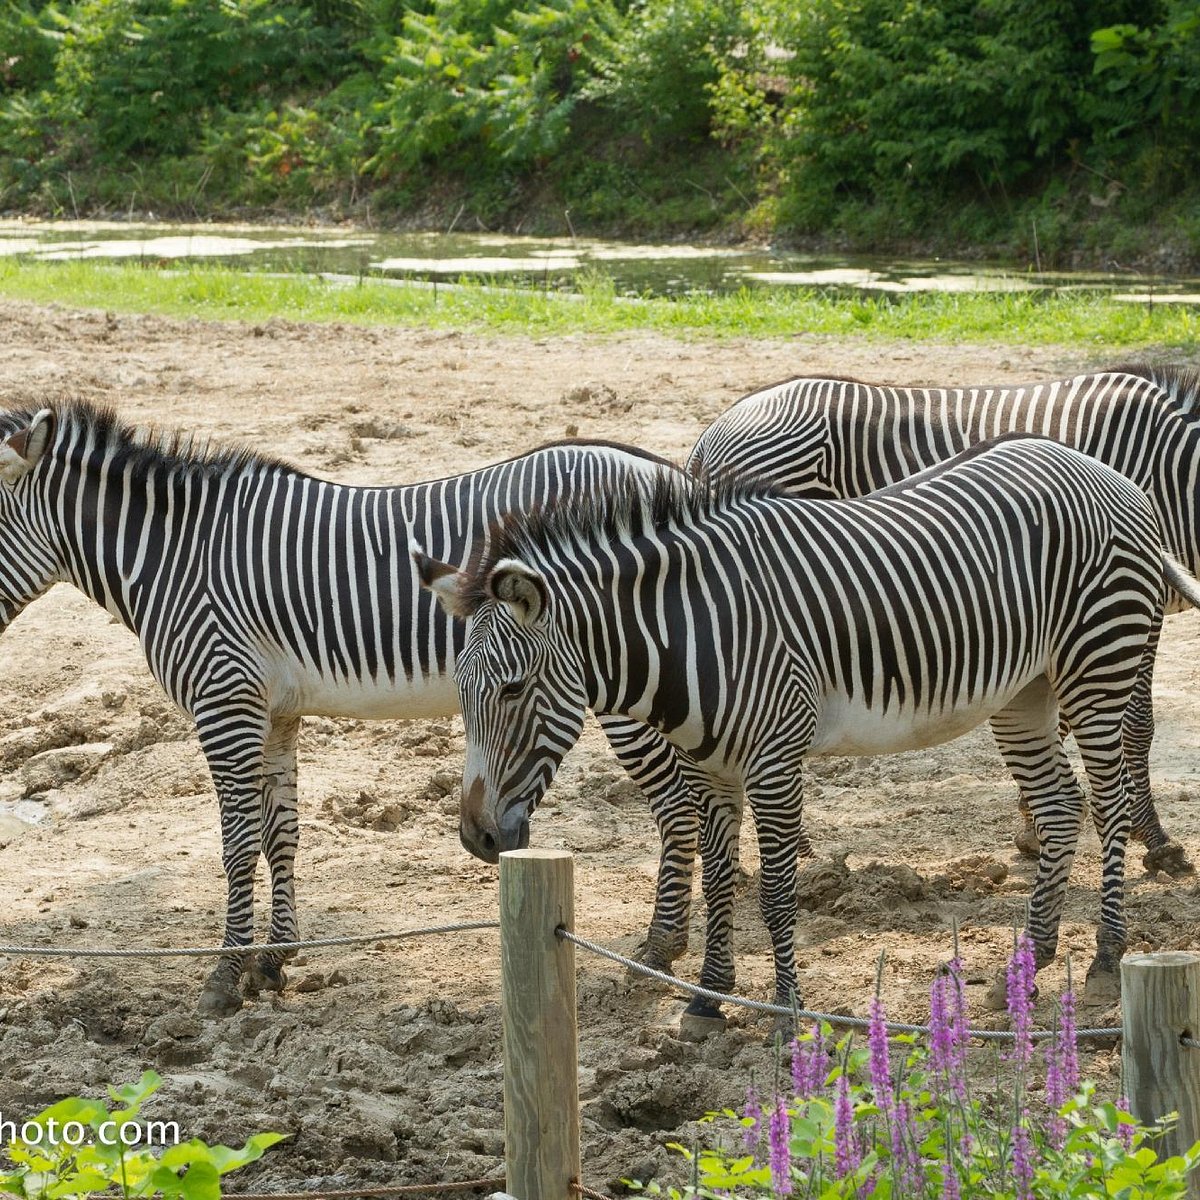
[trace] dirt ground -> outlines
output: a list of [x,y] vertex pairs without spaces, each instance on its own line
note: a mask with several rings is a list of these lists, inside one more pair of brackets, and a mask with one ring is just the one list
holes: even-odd
[[[209,324],[0,303],[0,403],[6,407],[70,393],[113,405],[129,420],[195,428],[284,456],[305,470],[349,482],[403,482],[471,469],[568,433],[617,437],[681,459],[706,424],[746,390],[804,370],[900,382],[1005,382],[1068,374],[1097,362],[1066,350],[868,343],[799,334],[780,341],[674,342],[656,336],[511,338],[343,327]],[[179,1122],[184,1135],[238,1144],[253,1131],[280,1130],[292,1137],[231,1182],[242,1191],[489,1177],[503,1169],[497,939],[490,932],[312,953],[295,965],[283,999],[260,999],[222,1023],[191,1015],[207,964],[189,960],[118,962],[0,957],[0,1117],[22,1120],[59,1096],[131,1080],[151,1066],[166,1079],[146,1115]],[[30,607],[4,636],[0,692],[0,943],[120,946],[212,944],[220,938],[224,893],[214,795],[193,732],[151,681],[133,636],[80,594],[63,587]],[[825,863],[802,880],[797,942],[805,1000],[816,1009],[866,1012],[879,950],[888,951],[882,994],[895,1018],[924,1019],[934,966],[949,956],[952,917],[960,924],[975,1010],[1023,915],[1031,871],[1010,846],[1016,795],[985,730],[940,748],[886,758],[815,760],[809,776],[807,820]],[[302,844],[297,876],[302,932],[309,936],[368,933],[496,915],[496,870],[467,857],[457,838],[457,796],[463,741],[458,720],[408,723],[306,720],[301,737]],[[579,992],[585,1181],[616,1193],[621,1177],[679,1172],[668,1141],[692,1142],[694,1117],[741,1101],[752,1070],[762,1079],[773,1069],[764,1027],[738,1017],[726,1033],[699,1045],[676,1038],[683,1001],[599,959],[580,957]],[[575,851],[578,931],[629,953],[650,916],[657,847],[650,816],[592,725],[534,820],[534,843]],[[1200,812],[1188,799],[1200,783],[1200,623],[1187,614],[1169,619],[1155,689],[1160,723],[1152,767],[1165,825],[1200,859]],[[1200,904],[1192,883],[1147,876],[1133,854],[1127,898],[1134,947],[1196,947]],[[1099,853],[1089,830],[1076,865],[1062,942],[1082,969],[1092,951]],[[772,972],[751,880],[740,890],[736,945],[740,988],[766,998]],[[1087,1068],[1115,1095],[1118,1060],[1110,1047],[1087,1055]],[[1060,964],[1043,974],[1042,1017],[1065,978]],[[677,966],[695,979],[700,959],[691,951]],[[1083,1020],[1110,1024],[1116,1012],[1090,1009]],[[756,863],[749,829],[743,862]]]

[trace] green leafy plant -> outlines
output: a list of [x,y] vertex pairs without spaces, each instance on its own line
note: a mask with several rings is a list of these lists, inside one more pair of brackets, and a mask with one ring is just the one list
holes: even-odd
[[933,984],[928,1048],[918,1046],[910,1034],[889,1038],[883,1005],[877,994],[873,1003],[866,1047],[856,1047],[850,1034],[834,1045],[828,1024],[793,1041],[789,1087],[778,1084],[765,1104],[751,1085],[744,1111],[708,1117],[725,1146],[693,1151],[677,1146],[691,1164],[692,1183],[682,1191],[650,1182],[643,1191],[684,1200],[801,1195],[829,1200],[853,1200],[858,1197],[958,1200],[985,1196],[1009,1200],[1051,1200],[1058,1197],[1118,1197],[1122,1200],[1175,1200],[1188,1194],[1188,1173],[1200,1164],[1200,1142],[1178,1155],[1159,1157],[1158,1145],[1174,1120],[1173,1114],[1151,1129],[1139,1126],[1122,1102],[1097,1101],[1093,1083],[1079,1081],[1075,1039],[1075,1000],[1069,989],[1060,1000],[1055,1038],[1047,1043],[1041,1096],[1030,1088],[1035,1047],[1030,1034],[1034,972],[1032,944],[1022,935],[1005,979],[1015,1042],[1005,1054],[1008,1081],[980,1090],[967,1069],[965,992],[957,959]]
[[118,1190],[124,1198],[159,1196],[189,1200],[220,1200],[220,1177],[261,1157],[264,1151],[286,1136],[269,1132],[254,1135],[239,1149],[209,1145],[198,1139],[171,1145],[156,1152],[131,1135],[139,1124],[140,1107],[163,1081],[154,1071],[147,1071],[137,1083],[109,1090],[114,1109],[99,1100],[71,1097],[57,1102],[23,1124],[20,1137],[7,1145],[7,1156],[15,1168],[0,1175],[0,1192],[35,1200],[55,1200]]

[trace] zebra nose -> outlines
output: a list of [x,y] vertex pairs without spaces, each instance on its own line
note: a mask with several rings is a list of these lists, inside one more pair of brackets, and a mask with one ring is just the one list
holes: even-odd
[[499,849],[504,850],[523,849],[528,847],[530,835],[530,822],[523,809],[517,809],[505,815],[499,826]]
[[460,840],[465,849],[474,856],[490,863],[498,863],[500,847],[496,835],[464,819],[460,824]]

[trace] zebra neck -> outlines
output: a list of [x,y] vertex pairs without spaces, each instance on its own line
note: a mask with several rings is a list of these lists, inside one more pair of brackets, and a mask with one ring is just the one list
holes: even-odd
[[571,560],[543,566],[562,605],[560,618],[567,641],[576,647],[590,707],[598,714],[627,716],[647,723],[687,750],[693,750],[705,736],[698,720],[703,710],[702,694],[718,664],[715,633],[707,611],[695,613],[697,564],[693,560],[699,550],[670,530],[660,530],[655,538],[577,548]]
[[139,635],[151,608],[164,605],[169,590],[172,604],[178,609],[200,586],[205,552],[221,503],[231,479],[220,474],[173,469],[169,467],[108,469],[107,454],[97,462],[93,456],[65,464],[47,498],[48,524],[57,529],[65,578]]

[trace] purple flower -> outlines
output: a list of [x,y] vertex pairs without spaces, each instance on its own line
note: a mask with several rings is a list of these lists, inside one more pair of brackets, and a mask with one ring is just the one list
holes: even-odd
[[782,1097],[777,1097],[770,1119],[768,1130],[769,1162],[773,1190],[779,1195],[789,1195],[792,1191],[790,1164],[790,1116]]
[[965,1016],[959,963],[956,958],[949,965],[948,970],[937,975],[931,989],[930,1020],[930,1064],[933,1072],[935,1095],[947,1087],[960,1101],[965,1099]]
[[961,1200],[961,1189],[956,1166],[952,1154],[948,1154],[943,1164],[943,1177],[942,1200]]
[[791,1067],[794,1092],[798,1099],[808,1099],[818,1094],[823,1089],[828,1070],[823,1042],[818,1025],[814,1024],[810,1036],[803,1042],[795,1038],[791,1046],[792,1054]]
[[868,1035],[870,1077],[877,1104],[886,1118],[890,1119],[894,1111],[889,1052],[889,1045],[885,1011],[881,998],[877,994],[871,1002]]
[[1060,1000],[1060,1020],[1058,1030],[1058,1054],[1064,1092],[1064,1100],[1074,1094],[1077,1089],[1079,1081],[1079,1069],[1077,1049],[1075,998],[1073,992],[1069,990],[1064,992]]
[[1048,1130],[1051,1142],[1056,1149],[1062,1149],[1066,1137],[1067,1129],[1065,1120],[1057,1113],[1067,1098],[1061,1061],[1060,1050],[1057,1039],[1047,1043],[1045,1050],[1046,1076],[1045,1083],[1045,1099],[1051,1114],[1048,1123]]
[[857,1169],[861,1161],[859,1150],[855,1137],[853,1108],[851,1103],[848,1079],[844,1069],[837,1080],[834,1110],[835,1120],[835,1165],[838,1178],[845,1178]]
[[762,1107],[754,1085],[752,1081],[747,1088],[745,1105],[743,1111],[743,1117],[754,1122],[743,1129],[743,1143],[746,1150],[751,1153],[756,1150],[761,1138]]
[[1019,1120],[1013,1131],[1012,1156],[1012,1166],[1016,1200],[1031,1200],[1032,1194],[1031,1188],[1033,1177],[1032,1145],[1029,1131],[1025,1124]]
[[1032,943],[1027,933],[1022,931],[1006,973],[1006,1001],[1015,1036],[1012,1058],[1021,1069],[1028,1067],[1032,1056],[1032,1046],[1031,1031],[1036,970]]
[[918,1147],[918,1136],[913,1112],[909,1101],[905,1099],[896,1106],[893,1115],[891,1138],[891,1147],[894,1177],[901,1186],[893,1191],[923,1193],[922,1165]]
[[[1124,1148],[1128,1151],[1132,1149],[1135,1132],[1135,1126],[1121,1122],[1118,1126],[1117,1135]],[[1116,1107],[1123,1112],[1130,1113],[1130,1100],[1123,1092],[1116,1101]]]

